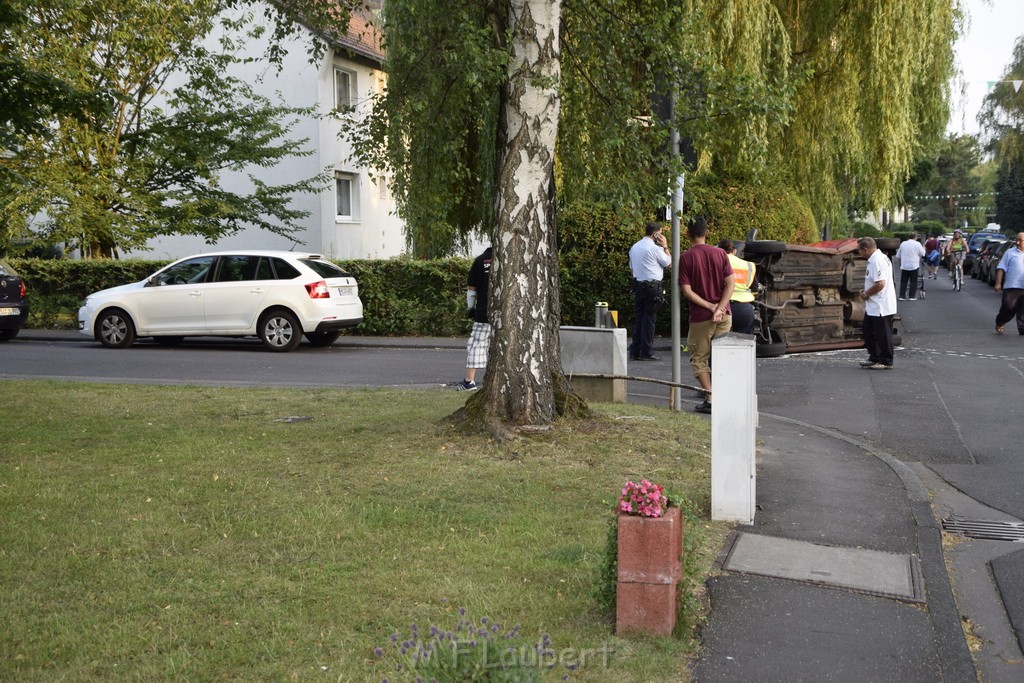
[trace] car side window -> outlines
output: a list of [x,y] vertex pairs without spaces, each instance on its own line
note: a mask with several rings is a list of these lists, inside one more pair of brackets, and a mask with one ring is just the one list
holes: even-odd
[[271,280],[275,279],[273,268],[270,259],[266,257],[260,257],[254,280]]
[[256,274],[260,259],[256,256],[231,255],[220,257],[214,282],[237,282],[257,279]]
[[282,259],[277,258],[273,258],[273,264],[277,279],[287,280],[297,278],[301,273],[296,268]]
[[174,265],[157,274],[155,284],[159,286],[169,285],[197,284],[205,281],[216,256],[206,256],[187,260]]

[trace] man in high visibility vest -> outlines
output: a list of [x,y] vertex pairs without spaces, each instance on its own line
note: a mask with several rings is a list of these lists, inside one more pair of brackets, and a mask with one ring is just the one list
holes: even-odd
[[736,247],[730,239],[722,239],[717,246],[726,252],[735,277],[733,293],[730,300],[732,315],[732,330],[745,334],[754,334],[755,321],[754,296],[752,288],[756,286],[755,280],[756,268],[754,263],[739,258],[736,254]]

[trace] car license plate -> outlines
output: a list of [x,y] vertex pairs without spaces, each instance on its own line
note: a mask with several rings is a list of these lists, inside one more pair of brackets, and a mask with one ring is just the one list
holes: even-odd
[[346,286],[342,287],[338,287],[337,290],[339,296],[352,296],[355,292],[355,288],[350,286]]
[[8,316],[9,315],[19,315],[19,309],[10,307],[0,307],[0,315]]

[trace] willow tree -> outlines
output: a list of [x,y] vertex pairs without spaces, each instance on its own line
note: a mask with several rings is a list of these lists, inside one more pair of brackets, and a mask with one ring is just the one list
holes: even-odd
[[979,121],[982,125],[988,148],[994,155],[997,166],[996,189],[996,220],[1005,227],[1015,228],[1024,225],[1024,102],[1017,84],[1024,79],[1024,36],[1016,42],[1011,62],[1005,69],[1002,80],[995,84],[985,99]]

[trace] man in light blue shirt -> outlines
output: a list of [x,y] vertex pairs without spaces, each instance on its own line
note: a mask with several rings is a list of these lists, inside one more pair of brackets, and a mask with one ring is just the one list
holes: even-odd
[[658,360],[653,354],[653,343],[657,306],[662,296],[662,282],[665,268],[671,264],[671,257],[666,238],[662,235],[663,223],[651,222],[646,227],[644,237],[634,244],[629,251],[629,262],[632,274],[631,286],[633,290],[635,303],[633,332],[629,352],[630,359],[639,361]]
[[1020,232],[1016,235],[1015,246],[1008,249],[1004,254],[996,268],[995,285],[995,290],[1002,293],[1001,307],[996,317],[996,333],[1003,334],[1006,324],[1015,316],[1018,331],[1020,335],[1024,335],[1024,232]]

